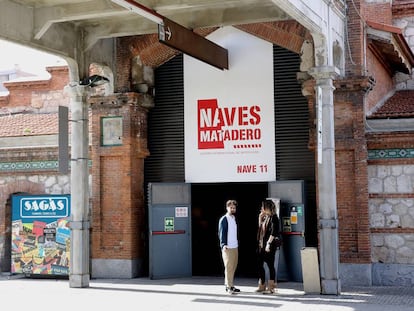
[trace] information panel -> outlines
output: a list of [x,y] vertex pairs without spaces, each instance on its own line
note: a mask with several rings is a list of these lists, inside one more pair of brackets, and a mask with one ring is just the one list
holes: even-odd
[[11,272],[14,273],[49,275],[69,275],[70,243],[70,231],[69,227],[70,207],[70,195],[55,195],[46,194],[42,195],[12,195],[12,224],[11,255],[12,253]]

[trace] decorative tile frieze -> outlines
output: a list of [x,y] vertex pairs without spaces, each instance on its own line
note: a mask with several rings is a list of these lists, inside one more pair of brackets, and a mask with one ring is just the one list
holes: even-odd
[[4,172],[25,171],[36,171],[53,170],[57,170],[58,168],[58,161],[21,161],[17,162],[0,162],[0,172]]
[[378,149],[368,150],[368,158],[369,160],[382,159],[388,159],[409,158],[414,158],[414,149],[412,148],[395,148],[393,149]]

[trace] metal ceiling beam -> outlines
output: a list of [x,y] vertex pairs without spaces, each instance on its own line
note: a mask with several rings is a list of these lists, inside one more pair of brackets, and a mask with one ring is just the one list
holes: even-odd
[[159,41],[164,44],[211,65],[220,69],[229,69],[228,64],[228,51],[224,48],[212,42],[184,27],[164,17],[163,22],[159,27]]
[[100,39],[116,38],[120,37],[137,35],[137,29],[140,28],[140,35],[151,34],[157,33],[157,24],[152,22],[147,19],[137,16],[139,17],[124,17],[122,24],[118,21],[113,20],[105,21],[104,23],[100,23],[92,25],[86,25],[84,28],[85,32],[84,43],[84,47],[85,51],[90,50]]
[[226,49],[218,45],[195,33],[189,29],[176,23],[161,15],[155,11],[133,0],[110,0],[135,13],[152,21],[159,25],[159,41],[164,44],[209,64],[220,69],[228,69],[228,53]]
[[121,17],[130,13],[109,2],[97,0],[93,1],[86,1],[82,3],[70,4],[39,8],[34,10],[34,34],[35,39],[40,39],[52,25],[56,23],[71,22],[92,20],[96,19],[97,20],[110,17]]
[[111,0],[111,1],[128,10],[148,19],[158,24],[162,24],[163,22],[163,16],[158,13],[150,8],[147,7],[135,1],[131,0]]
[[33,18],[35,9],[30,7],[21,5],[9,0],[2,0],[0,3],[0,38],[19,44],[60,56],[68,56],[65,52],[74,50],[77,43],[77,33],[72,24],[64,25],[62,24],[49,34],[40,40],[33,39]]

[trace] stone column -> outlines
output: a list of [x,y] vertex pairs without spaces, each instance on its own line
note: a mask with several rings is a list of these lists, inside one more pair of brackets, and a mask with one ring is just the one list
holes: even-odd
[[71,243],[69,283],[70,287],[89,287],[90,276],[89,269],[89,185],[88,180],[89,144],[88,137],[89,133],[88,128],[88,111],[87,96],[89,87],[77,85],[67,85],[64,90],[68,92],[70,99],[71,121],[72,128],[71,139],[71,219],[70,223],[71,231]]
[[[338,225],[336,187],[335,150],[333,91],[334,91],[333,80],[338,74],[335,67],[325,66],[319,66],[311,69],[309,73],[315,78],[316,82],[315,86],[316,90],[316,104],[317,111],[321,111],[322,115],[318,115],[318,119],[322,121],[319,129],[321,132],[322,145],[317,148],[318,158],[317,174],[318,192],[319,229],[320,251],[320,267],[322,294],[332,294],[339,295],[341,290],[339,274],[339,258]],[[317,105],[322,105],[321,109]]]

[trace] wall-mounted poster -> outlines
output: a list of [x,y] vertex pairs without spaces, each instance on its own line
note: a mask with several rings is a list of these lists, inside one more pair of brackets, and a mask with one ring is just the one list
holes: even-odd
[[53,195],[46,194],[42,195],[12,195],[12,227],[11,250],[11,272],[16,274],[37,275],[69,275],[70,243],[70,230],[69,226],[70,208],[70,195]]
[[101,118],[101,128],[102,138],[101,145],[104,146],[111,146],[122,145],[122,137],[123,133],[122,128],[122,117],[117,116],[114,116],[110,117],[105,117]]
[[202,182],[235,182],[272,181],[276,179],[274,113],[273,60],[273,44],[232,27],[223,27],[210,34],[208,39],[227,49],[229,60],[229,70],[221,70],[184,54],[184,85],[185,93],[184,97],[185,133],[185,181],[193,183]]

